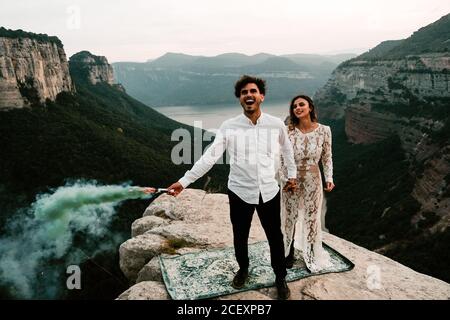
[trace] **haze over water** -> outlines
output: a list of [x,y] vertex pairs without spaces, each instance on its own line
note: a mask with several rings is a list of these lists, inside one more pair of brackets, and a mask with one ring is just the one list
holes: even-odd
[[[192,126],[194,126],[194,121],[201,121],[202,129],[218,129],[223,121],[236,116],[242,113],[242,108],[238,102],[231,104],[222,104],[207,106],[208,105],[194,106],[172,106],[154,107],[154,109],[168,117],[179,122]],[[283,120],[288,116],[289,101],[285,102],[264,102],[261,106],[262,112],[278,117]]]

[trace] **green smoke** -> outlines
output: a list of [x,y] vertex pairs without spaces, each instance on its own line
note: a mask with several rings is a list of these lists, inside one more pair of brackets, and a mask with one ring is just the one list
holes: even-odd
[[[46,194],[38,197],[37,201],[33,204],[32,209],[37,220],[44,222],[47,230],[46,237],[54,239],[60,238],[65,233],[70,223],[83,228],[85,227],[90,229],[91,233],[96,234],[96,228],[103,229],[104,221],[104,214],[110,206],[129,199],[149,198],[152,197],[142,192],[139,187],[121,186],[117,185],[101,186],[90,184],[78,184],[71,186],[66,186],[58,189],[52,194]],[[99,211],[100,215],[90,211]]]
[[[11,289],[12,293],[21,298],[55,298],[58,293],[58,280],[61,275],[49,267],[49,261],[60,260],[70,260],[70,264],[81,263],[84,259],[72,245],[75,233],[81,231],[93,239],[101,237],[109,233],[109,223],[114,215],[117,204],[127,199],[149,199],[153,196],[142,192],[141,188],[128,185],[99,185],[95,182],[84,182],[80,181],[59,188],[48,194],[39,195],[30,208],[15,215],[13,220],[9,221],[7,226],[8,234],[0,239],[0,282]],[[45,290],[39,289],[39,275],[44,273],[45,269]],[[112,235],[109,247],[117,245],[117,240]],[[106,243],[99,243],[98,247],[108,247]]]

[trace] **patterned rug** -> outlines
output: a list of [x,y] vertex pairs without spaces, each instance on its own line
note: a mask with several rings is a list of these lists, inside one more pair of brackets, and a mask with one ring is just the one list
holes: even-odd
[[[249,245],[249,256],[250,260],[249,277],[244,288],[237,290],[231,286],[232,279],[239,268],[235,259],[233,248],[215,249],[207,250],[195,253],[190,253],[178,256],[160,256],[160,262],[163,278],[168,292],[173,300],[187,300],[206,299],[238,292],[274,286],[275,277],[270,262],[270,253],[267,240]],[[286,281],[292,281],[311,276],[328,273],[349,271],[354,267],[353,263],[341,254],[324,243],[323,246],[330,254],[333,266],[318,273],[310,273],[302,260],[296,260],[293,268],[288,270]]]

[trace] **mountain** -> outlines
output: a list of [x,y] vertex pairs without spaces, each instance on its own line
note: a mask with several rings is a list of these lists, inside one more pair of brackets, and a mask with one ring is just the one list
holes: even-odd
[[420,29],[398,46],[387,53],[386,56],[390,58],[399,58],[403,56],[412,54],[416,55],[430,53],[448,53],[450,50],[450,38],[449,34],[450,26],[450,15],[446,15],[437,21]]
[[389,52],[394,48],[395,48],[401,44],[405,40],[387,40],[389,41],[384,41],[375,47],[357,57],[359,60],[362,59],[381,59]]
[[355,57],[355,54],[348,53],[348,54],[325,55],[313,54],[289,54],[280,56],[289,59],[298,64],[310,65],[333,64],[337,64]]
[[0,76],[0,109],[5,108],[19,108],[36,103],[41,103],[48,99],[54,100],[59,93],[64,91],[73,93],[74,89],[70,77],[66,56],[61,42],[55,37],[50,37],[44,34],[34,34],[25,32],[21,30],[10,30],[0,27],[0,34]]
[[248,56],[243,54],[237,53],[226,53],[211,57],[200,57],[194,61],[194,63],[190,66],[193,68],[197,67],[198,68],[234,68],[257,63],[260,63],[271,57],[271,55],[262,53],[252,56]]
[[192,56],[181,54],[168,53],[150,62],[142,63],[119,62],[112,65],[118,82],[122,84],[133,97],[151,106],[182,105],[206,105],[236,102],[233,92],[233,86],[236,80],[243,74],[247,73],[266,78],[268,85],[266,101],[287,100],[300,92],[314,93],[316,89],[325,83],[334,68],[349,55],[327,56],[311,55],[310,59],[295,55],[279,56],[263,53],[250,56],[238,53],[226,53],[212,57]]
[[166,53],[166,54],[154,60],[148,61],[147,64],[151,64],[153,67],[162,68],[167,67],[172,68],[176,68],[181,66],[186,65],[198,59],[199,58],[195,56],[191,56],[179,53]]
[[[5,102],[0,109],[0,142],[2,149],[0,156],[0,230],[4,231],[5,222],[16,215],[19,209],[29,207],[39,194],[51,191],[69,181],[80,179],[89,181],[95,180],[102,184],[119,184],[129,182],[135,185],[164,187],[177,180],[191,165],[174,165],[171,156],[172,148],[180,142],[171,140],[172,132],[180,128],[194,137],[194,128],[173,121],[129,96],[120,85],[111,83],[113,77],[112,70],[105,57],[96,56],[86,51],[75,54],[67,61],[62,47],[58,47],[53,37],[50,42],[43,36],[26,33],[9,31],[17,38],[0,37],[0,61],[12,61],[10,70],[19,74],[18,70],[26,70],[30,81],[30,88],[41,88],[38,84],[53,83],[53,79],[66,79],[67,87],[58,87],[59,92],[54,96],[45,94],[31,103],[23,103],[19,106]],[[116,297],[126,283],[118,266],[118,254],[117,250],[90,257],[83,265],[83,272],[87,275],[83,284],[83,290],[59,298],[87,299],[92,298],[110,299]],[[111,224],[109,237],[129,237],[130,226],[146,205],[145,201],[133,200],[121,205]],[[212,179],[208,186],[209,190],[224,190],[226,185],[227,167],[217,165],[209,175]],[[8,80],[8,87],[0,86],[0,96],[20,83],[21,78],[13,74]],[[91,240],[80,237],[76,247],[87,251]],[[29,101],[29,91],[19,91],[16,101]],[[7,288],[0,285],[0,298],[12,298]],[[206,177],[197,183],[197,187],[203,187],[208,178]],[[14,51],[9,51],[10,41],[14,41]],[[23,64],[13,65],[24,55]],[[66,263],[60,259],[58,263]]]
[[407,39],[384,41],[377,46],[371,49],[367,52],[360,55],[354,59],[348,59],[348,64],[354,61],[369,60],[377,60],[384,59],[397,60],[408,56],[417,55],[421,55],[429,53],[448,53],[450,50],[450,38],[449,34],[450,24],[450,15],[445,15],[437,21],[416,31]]
[[106,57],[102,56],[96,56],[87,51],[83,51],[73,55],[70,59],[70,69],[72,77],[77,77],[81,80],[87,80],[90,84],[94,85],[98,83],[106,83],[112,85],[114,84],[114,78],[112,66],[108,64]]
[[54,44],[58,47],[63,48],[63,45],[59,38],[55,36],[49,36],[46,34],[40,34],[29,32],[24,31],[20,29],[16,30],[7,29],[3,27],[0,27],[0,37],[2,37],[12,39],[25,39],[34,40],[40,43]]
[[449,87],[450,53],[447,49],[450,37],[450,15],[446,15],[437,21],[417,31],[406,40],[386,41],[364,54],[344,62],[335,69],[324,87],[317,91],[315,99],[320,119],[333,125],[337,189],[329,195],[327,219],[330,231],[349,240],[386,255],[419,271],[450,281],[447,271],[450,267],[449,245],[450,227],[450,91]]
[[302,71],[307,72],[311,70],[307,66],[298,64],[290,59],[284,57],[280,57],[272,56],[274,57],[269,57],[258,63],[249,65],[242,68],[245,72],[260,73],[268,72],[272,72],[275,70],[278,72],[300,72]]

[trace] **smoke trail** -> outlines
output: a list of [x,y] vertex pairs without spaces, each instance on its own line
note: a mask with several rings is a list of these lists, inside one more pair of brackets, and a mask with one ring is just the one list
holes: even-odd
[[[131,187],[127,184],[102,186],[93,181],[89,182],[78,181],[58,188],[52,193],[39,195],[31,207],[16,214],[7,224],[7,233],[0,241],[0,282],[8,287],[12,294],[21,298],[55,298],[61,286],[60,282],[61,270],[57,270],[54,266],[70,260],[69,264],[76,264],[82,262],[83,256],[71,247],[75,233],[82,231],[91,238],[98,238],[108,233],[109,223],[115,212],[115,207],[122,201],[129,199],[148,199],[153,196],[143,193],[139,187]],[[112,243],[117,244],[117,239],[112,238]]]

